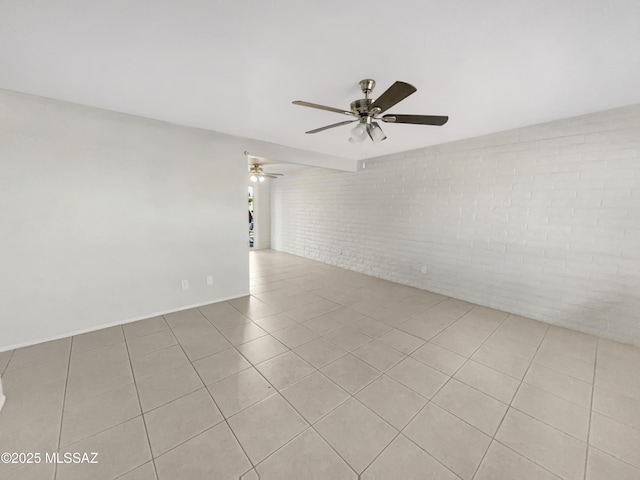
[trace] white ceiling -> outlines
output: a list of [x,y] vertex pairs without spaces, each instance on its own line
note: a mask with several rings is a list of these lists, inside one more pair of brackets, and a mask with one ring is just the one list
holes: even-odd
[[[194,126],[351,159],[370,157],[640,102],[640,0],[487,0],[445,1],[425,0],[315,1],[213,0],[0,0],[0,87],[181,124]],[[450,122],[442,127],[383,124],[389,139],[378,145],[355,146],[347,142],[349,126],[305,136],[304,131],[348,118],[338,114],[292,106],[291,100],[303,100],[343,108],[361,95],[357,81],[372,77],[378,82],[374,97],[398,79],[416,85],[419,91],[386,113],[449,114]]]

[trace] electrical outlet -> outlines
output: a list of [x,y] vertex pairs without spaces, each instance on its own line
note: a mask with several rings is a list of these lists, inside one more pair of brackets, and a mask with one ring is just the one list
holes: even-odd
[[187,290],[189,287],[189,281],[187,280],[182,280],[182,288],[183,290]]
[[422,266],[421,270],[422,274],[426,274],[425,275],[428,273],[428,269],[427,266]]
[[213,286],[213,276],[209,275],[206,280],[207,281],[207,285],[211,286],[212,284]]

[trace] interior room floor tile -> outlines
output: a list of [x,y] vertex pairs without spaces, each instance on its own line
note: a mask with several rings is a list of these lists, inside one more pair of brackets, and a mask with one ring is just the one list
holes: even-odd
[[250,363],[235,349],[229,349],[196,361],[193,364],[200,377],[205,385],[209,385],[250,367]]
[[237,478],[251,468],[251,464],[227,424],[223,422],[215,426],[162,455],[154,460],[159,480],[173,480],[179,478]]
[[380,416],[390,424],[399,430],[405,427],[414,415],[427,403],[427,399],[419,395],[386,375],[382,375],[358,393],[355,397],[369,408]]
[[38,464],[28,464],[17,466],[18,467],[4,474],[0,473],[0,478],[3,480],[55,480],[56,466],[54,463],[40,463]]
[[318,338],[296,348],[294,352],[310,364],[317,368],[321,368],[330,363],[347,354],[347,352],[322,338]]
[[133,419],[66,447],[60,452],[95,452],[99,454],[97,464],[83,463],[78,464],[70,463],[62,463],[58,465],[56,478],[62,480],[83,480],[87,478],[100,479],[107,479],[114,478],[131,470],[152,459],[142,416]]
[[216,403],[225,417],[229,417],[271,395],[276,391],[255,368],[248,368],[215,383],[209,385],[208,389]]
[[191,364],[187,364],[172,370],[141,379],[138,383],[138,393],[143,412],[146,412],[190,393],[203,387],[202,381]]
[[256,469],[261,480],[276,480],[300,478],[300,472],[306,472],[304,478],[310,480],[323,480],[327,479],[344,480],[357,480],[357,475],[339,455],[312,429],[307,430],[258,465]]
[[434,403],[490,436],[494,435],[507,410],[508,405],[500,402],[492,397],[481,392],[455,379],[451,379],[432,399]]
[[370,383],[382,373],[352,355],[345,355],[322,369],[321,371],[332,380],[348,392],[354,394]]
[[291,404],[309,423],[313,424],[329,412],[345,401],[351,396],[348,393],[319,372],[314,372],[295,383],[287,387],[280,392]]
[[181,345],[175,345],[140,356],[131,358],[131,364],[136,381],[168,370],[172,370],[182,365],[189,363],[189,359],[185,354]]
[[433,403],[429,403],[409,424],[402,432],[411,440],[462,478],[468,480],[472,478],[490,444],[491,438]]
[[238,349],[243,356],[255,365],[276,356],[289,350],[286,346],[281,343],[271,336],[267,335],[240,345]]
[[570,480],[577,480],[583,478],[587,444],[579,440],[515,409],[510,408],[495,437],[500,442],[560,477]]
[[292,351],[289,351],[255,366],[267,380],[278,389],[282,389],[313,372],[316,369],[310,365]]
[[156,472],[154,463],[152,461],[144,464],[118,478],[118,480],[157,480]]
[[475,477],[475,480],[519,479],[520,480],[557,480],[560,478],[519,454],[496,441],[493,441],[490,446]]
[[259,463],[305,429],[310,425],[279,395],[273,395],[231,417],[228,421],[231,428],[254,465]]
[[411,354],[412,357],[448,375],[453,375],[468,360],[464,357],[448,350],[431,343],[427,343]]
[[594,411],[591,421],[591,429],[589,437],[589,443],[597,448],[634,466],[640,468],[640,439],[640,431],[630,426],[609,418]]
[[460,478],[435,459],[402,435],[399,435],[366,470],[361,477],[364,480],[395,479],[421,479],[456,480]]
[[590,408],[592,398],[592,385],[549,368],[534,363],[530,367],[524,379],[525,383],[529,384],[586,408]]
[[124,342],[124,336],[122,326],[115,326],[108,328],[83,334],[74,337],[73,342],[73,352],[79,352],[87,351],[115,343]]
[[453,377],[497,399],[506,404],[510,404],[520,384],[518,380],[474,361],[469,361],[460,368]]
[[595,448],[589,447],[586,478],[588,480],[610,479],[623,480],[635,480],[640,478],[640,468],[637,468]]
[[141,411],[135,384],[131,383],[108,392],[104,395],[96,395],[82,402],[76,402],[66,401],[63,413],[63,419],[60,445],[65,446],[124,422],[140,415]]
[[436,294],[275,251],[251,252],[251,295],[1,353],[0,372],[7,400],[0,416],[0,443],[3,451],[100,451],[99,465],[0,464],[0,480],[56,480],[79,479],[115,480],[234,479],[372,479],[512,480],[640,480],[640,378],[637,371],[640,349]]
[[317,333],[303,325],[297,324],[293,326],[273,332],[273,336],[285,345],[291,349],[294,349],[319,337]]
[[533,417],[583,441],[586,442],[589,428],[589,419],[590,413],[588,409],[573,403],[533,386],[523,383],[520,387],[512,404],[513,407]]
[[388,375],[426,398],[430,399],[446,382],[450,377],[410,357],[404,360],[392,368],[387,373]]
[[222,421],[223,417],[207,390],[203,388],[149,412],[145,413],[144,417],[152,452],[155,458],[160,455]]
[[371,341],[351,352],[355,356],[382,372],[386,371],[405,358],[406,356],[381,342]]
[[157,316],[129,323],[123,325],[123,331],[126,339],[130,340],[137,337],[152,334],[169,328],[163,316]]
[[62,357],[69,357],[71,346],[71,338],[64,338],[66,339],[56,340],[18,349],[15,350],[6,369],[7,373],[15,370],[48,362],[53,358]]
[[393,329],[378,337],[378,340],[399,351],[406,354],[410,354],[424,344],[425,341],[400,330]]
[[315,425],[315,428],[320,434],[347,462],[357,473],[361,473],[392,440],[398,434],[396,430],[355,399],[350,399],[332,412]]

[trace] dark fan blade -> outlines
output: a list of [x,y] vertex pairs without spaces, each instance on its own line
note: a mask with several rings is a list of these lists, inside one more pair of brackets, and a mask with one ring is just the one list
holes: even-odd
[[449,117],[447,116],[412,115],[403,115],[387,114],[381,118],[384,122],[391,123],[417,124],[426,125],[441,126],[448,122]]
[[358,121],[359,120],[351,120],[349,121],[345,121],[318,128],[310,131],[305,132],[308,134],[312,134],[336,127],[348,124]]
[[396,81],[393,85],[386,90],[371,106],[372,109],[375,108],[379,109],[377,113],[381,113],[384,112],[418,90],[413,86],[404,82]]
[[303,101],[293,101],[292,103],[295,105],[303,106],[332,112],[339,113],[352,116],[355,115],[353,112],[339,109],[322,105],[312,103]]
[[279,176],[283,176],[283,174],[273,174],[263,173],[262,176],[270,178],[279,178]]

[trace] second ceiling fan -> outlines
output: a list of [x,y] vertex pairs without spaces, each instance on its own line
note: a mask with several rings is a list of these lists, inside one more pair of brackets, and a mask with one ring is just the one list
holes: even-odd
[[397,81],[374,101],[369,97],[375,85],[375,81],[371,79],[364,79],[359,84],[365,98],[356,100],[350,104],[350,110],[340,109],[298,100],[291,102],[296,105],[319,109],[351,116],[358,118],[329,125],[305,132],[309,134],[313,134],[336,127],[356,122],[359,122],[351,131],[351,137],[349,141],[353,143],[361,143],[367,136],[374,142],[383,141],[386,137],[376,120],[387,123],[410,124],[441,126],[448,122],[448,116],[390,114],[380,115],[418,90],[415,87],[405,82]]
[[255,183],[260,182],[264,182],[266,178],[271,178],[275,179],[284,175],[280,173],[269,173],[265,172],[260,164],[254,162],[249,169],[249,176],[251,181]]

